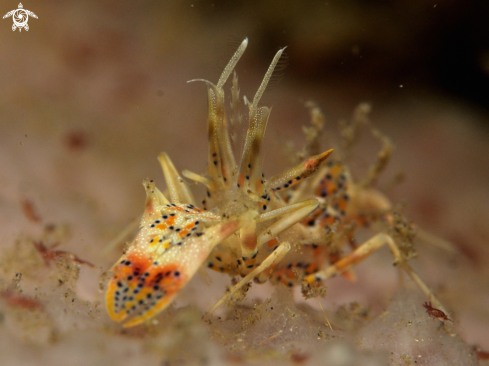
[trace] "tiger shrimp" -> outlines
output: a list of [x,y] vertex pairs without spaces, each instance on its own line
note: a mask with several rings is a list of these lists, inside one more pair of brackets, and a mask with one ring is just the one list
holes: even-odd
[[[209,314],[250,281],[281,283],[290,286],[300,285],[305,298],[314,296],[321,283],[338,273],[353,281],[352,267],[387,243],[394,256],[394,263],[404,270],[438,308],[442,307],[429,289],[408,264],[406,256],[387,229],[377,234],[361,245],[354,243],[355,228],[374,220],[386,222],[385,227],[395,226],[396,218],[387,197],[367,184],[354,183],[345,165],[338,159],[327,161],[334,150],[319,151],[318,142],[323,121],[322,113],[314,104],[308,104],[313,124],[308,133],[304,160],[291,169],[267,179],[262,171],[262,146],[271,108],[258,104],[284,51],[278,50],[253,99],[243,98],[248,110],[248,127],[239,165],[233,153],[229,128],[230,117],[226,116],[224,85],[232,74],[231,105],[234,112],[240,101],[237,75],[234,70],[249,42],[245,39],[234,54],[216,84],[202,79],[190,81],[206,83],[208,97],[208,113],[207,120],[209,145],[206,172],[204,176],[184,169],[182,176],[206,187],[206,197],[198,204],[188,184],[182,177],[167,154],[162,152],[158,158],[164,174],[168,192],[165,196],[150,179],[145,180],[146,202],[138,233],[123,255],[111,268],[112,274],[106,293],[106,307],[111,318],[127,327],[132,327],[152,318],[167,307],[198,271],[202,271],[206,268],[242,278],[209,310]],[[350,253],[342,257],[340,249],[347,243],[352,247]],[[302,246],[301,254],[291,247]]]

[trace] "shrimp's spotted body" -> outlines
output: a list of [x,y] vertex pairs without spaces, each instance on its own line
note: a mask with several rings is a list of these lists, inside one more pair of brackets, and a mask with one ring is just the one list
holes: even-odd
[[[305,152],[309,157],[297,166],[269,179],[265,179],[262,170],[262,145],[271,109],[258,103],[284,50],[278,51],[252,101],[243,99],[248,108],[249,125],[239,165],[235,161],[228,129],[230,120],[225,113],[223,87],[247,47],[249,40],[245,39],[226,66],[217,84],[204,80],[191,80],[206,82],[208,94],[208,115],[207,119],[209,144],[207,170],[205,176],[184,170],[184,177],[206,186],[206,196],[199,208],[190,189],[166,154],[162,153],[159,157],[167,185],[169,198],[165,197],[152,181],[145,179],[146,202],[138,233],[125,253],[112,268],[113,275],[109,283],[106,295],[106,305],[110,317],[129,328],[152,318],[168,306],[199,269],[206,268],[244,277],[210,310],[210,313],[249,281],[282,283],[288,286],[302,284],[304,296],[312,297],[322,281],[338,273],[351,280],[355,278],[351,267],[365,258],[384,244],[388,244],[395,257],[395,262],[408,273],[439,308],[440,304],[409,266],[394,239],[382,231],[360,246],[354,244],[354,227],[365,225],[373,217],[395,225],[389,202],[381,193],[365,185],[353,183],[347,168],[339,160],[323,164],[334,150],[318,151],[320,131],[323,123],[321,113],[317,107],[310,105],[314,128],[309,131]],[[231,91],[232,119],[240,118],[238,111],[240,101],[237,75],[234,71]],[[350,243],[351,253],[342,257],[342,246]],[[301,244],[302,251],[290,251],[292,244]]]

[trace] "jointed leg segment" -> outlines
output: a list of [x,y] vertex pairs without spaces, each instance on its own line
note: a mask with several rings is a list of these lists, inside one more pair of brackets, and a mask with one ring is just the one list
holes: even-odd
[[310,286],[317,281],[323,281],[350,269],[354,265],[359,263],[386,244],[388,245],[394,257],[393,264],[403,269],[437,308],[446,312],[443,306],[424,282],[403,258],[397,245],[392,237],[384,233],[379,233],[361,245],[347,256],[325,269],[310,275],[304,277],[305,286]]
[[279,245],[262,263],[247,275],[235,285],[231,287],[227,293],[208,311],[207,315],[212,315],[217,308],[223,303],[228,300],[240,289],[254,278],[262,273],[266,273],[267,270],[271,268],[272,269],[276,267],[284,257],[290,249],[290,245],[287,241]]
[[[242,261],[240,262],[242,274],[246,274],[254,267],[256,260],[256,256],[261,246],[269,241],[274,239],[282,232],[302,220],[316,208],[318,204],[314,198],[300,203],[283,207],[260,215],[255,222],[251,222],[240,230],[241,241]],[[256,224],[275,219],[279,219],[257,236],[256,233]]]

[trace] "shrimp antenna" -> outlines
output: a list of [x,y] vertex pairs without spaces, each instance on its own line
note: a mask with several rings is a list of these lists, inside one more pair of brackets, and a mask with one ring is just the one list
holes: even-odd
[[254,97],[252,105],[250,107],[250,114],[256,109],[261,98],[273,74],[274,70],[282,55],[286,47],[284,47],[277,52],[264,77],[263,80]]
[[229,61],[221,75],[221,76],[217,84],[217,88],[221,89],[231,74],[239,60],[243,54],[247,47],[248,43],[248,38],[245,38]]

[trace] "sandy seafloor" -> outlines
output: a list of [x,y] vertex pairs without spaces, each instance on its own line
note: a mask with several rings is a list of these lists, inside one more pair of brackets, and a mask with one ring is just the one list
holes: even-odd
[[[409,32],[403,35],[381,6],[365,14],[359,1],[346,4],[312,2],[304,9],[291,2],[242,3],[175,1],[133,4],[106,1],[70,3],[33,1],[23,5],[39,17],[29,19],[29,32],[11,32],[11,18],[0,22],[0,285],[0,365],[188,365],[266,364],[345,365],[478,365],[474,347],[489,350],[488,220],[489,216],[489,139],[487,110],[408,76],[381,78],[383,66],[389,74],[401,58],[373,60],[366,44],[371,41],[382,50],[399,47],[408,55],[416,50]],[[237,68],[242,94],[251,97],[277,48],[288,45],[289,67],[284,70],[284,78],[266,93],[261,103],[274,106],[267,130],[264,170],[270,176],[289,166],[283,146],[292,143],[299,149],[303,140],[301,127],[309,122],[304,102],[314,99],[327,118],[326,130],[336,130],[339,118],[350,118],[356,105],[366,100],[372,104],[371,122],[396,144],[392,160],[379,185],[385,187],[396,173],[402,171],[406,179],[387,193],[393,203],[406,202],[405,215],[423,229],[452,243],[452,252],[418,240],[419,257],[410,263],[444,303],[454,323],[443,324],[428,317],[421,305],[427,299],[393,268],[391,254],[386,247],[358,266],[356,284],[337,277],[327,283],[327,297],[303,303],[297,288],[292,296],[286,289],[254,285],[242,306],[221,311],[221,317],[209,325],[200,318],[221,296],[230,278],[212,273],[213,282],[209,287],[197,276],[170,307],[152,323],[126,331],[111,321],[104,310],[102,275],[121,254],[121,247],[105,252],[106,244],[142,212],[144,200],[143,179],[149,177],[164,186],[156,155],[165,150],[179,169],[204,172],[206,148],[206,97],[204,85],[185,83],[190,79],[205,78],[215,82],[230,52],[229,39],[249,38],[249,47]],[[94,267],[62,259],[46,265],[31,243],[42,240],[92,263]],[[359,142],[351,167],[355,175],[362,176],[381,146],[373,139],[366,137]],[[342,49],[347,49],[344,64],[381,62],[377,68],[358,67],[352,76],[337,63],[335,72],[327,73],[328,57],[335,58]],[[435,8],[399,2],[398,7],[423,24]],[[2,2],[4,14],[18,5]],[[25,203],[30,202],[35,213],[26,216]],[[325,315],[332,321],[333,331],[325,325]]]

